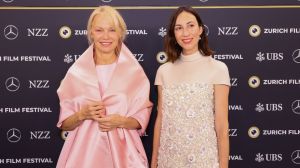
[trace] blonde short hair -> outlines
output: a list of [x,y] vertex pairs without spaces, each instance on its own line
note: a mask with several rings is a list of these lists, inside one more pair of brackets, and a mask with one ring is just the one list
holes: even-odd
[[120,33],[120,38],[123,42],[126,36],[127,28],[126,24],[124,20],[120,14],[117,10],[110,6],[99,6],[92,12],[89,18],[87,26],[87,36],[89,44],[91,44],[94,42],[91,36],[91,30],[93,21],[96,15],[103,13],[105,13],[112,17],[113,21],[114,25],[115,24],[117,31],[121,32]]

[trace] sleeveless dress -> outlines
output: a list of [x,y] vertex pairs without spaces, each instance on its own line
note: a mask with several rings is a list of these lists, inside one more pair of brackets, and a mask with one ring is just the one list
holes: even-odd
[[219,168],[217,141],[214,125],[214,84],[221,84],[230,85],[230,80],[228,70],[225,64],[210,57],[201,55],[199,51],[191,55],[181,55],[179,59],[173,63],[169,62],[163,65],[158,69],[155,81],[155,85],[162,85],[162,122],[158,160],[158,168]]

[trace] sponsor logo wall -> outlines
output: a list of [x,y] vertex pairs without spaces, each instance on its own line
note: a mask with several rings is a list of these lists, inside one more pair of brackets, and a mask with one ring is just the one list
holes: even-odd
[[[80,56],[88,46],[86,35],[86,24],[90,13],[96,5],[112,5],[117,7],[124,18],[128,27],[126,43],[144,69],[152,84],[150,99],[156,104],[156,91],[153,84],[157,68],[167,60],[167,56],[163,49],[163,40],[167,33],[167,24],[171,14],[177,6],[190,4],[195,7],[203,19],[211,48],[215,51],[212,57],[226,63],[229,67],[231,78],[231,89],[229,109],[230,132],[230,168],[251,168],[255,167],[270,168],[295,168],[300,166],[300,44],[300,25],[298,17],[300,13],[300,1],[295,0],[264,2],[259,1],[233,0],[226,2],[206,0],[187,0],[183,2],[179,0],[151,0],[143,2],[136,0],[88,0],[84,2],[76,1],[46,0],[42,2],[14,0],[0,0],[0,124],[0,167],[55,167],[61,149],[68,132],[59,130],[56,126],[59,113],[59,103],[56,91],[67,70]],[[149,159],[151,157],[153,131],[156,108],[153,108],[152,116],[147,130],[142,138]]]

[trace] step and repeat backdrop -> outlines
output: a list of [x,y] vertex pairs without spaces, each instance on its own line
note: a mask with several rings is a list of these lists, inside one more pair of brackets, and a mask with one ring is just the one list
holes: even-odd
[[[151,100],[156,104],[156,90],[153,84],[157,68],[166,60],[166,56],[163,52],[163,39],[166,34],[166,28],[171,14],[179,5],[190,5],[196,8],[203,19],[211,47],[215,52],[213,57],[226,63],[229,67],[232,85],[231,89],[229,111],[230,126],[229,133],[231,142],[230,147],[230,168],[300,168],[300,24],[299,20],[300,12],[300,0],[276,0],[262,2],[258,0],[249,1],[243,0],[184,0],[54,0],[45,0],[41,1],[31,0],[0,0],[0,167],[36,168],[55,167],[59,154],[67,134],[56,127],[59,114],[59,103],[56,91],[67,70],[80,56],[88,46],[86,35],[86,26],[89,15],[96,6],[103,5],[112,5],[118,9],[128,25],[127,38],[125,42],[143,67],[151,82]],[[152,141],[154,121],[157,112],[154,107],[148,129],[142,138],[148,157],[151,158]]]

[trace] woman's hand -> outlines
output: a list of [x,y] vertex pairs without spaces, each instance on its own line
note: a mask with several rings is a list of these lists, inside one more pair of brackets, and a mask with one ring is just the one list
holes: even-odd
[[89,102],[88,104],[83,106],[79,112],[79,119],[81,120],[85,120],[89,119],[92,120],[96,120],[100,118],[105,116],[106,111],[103,102],[99,101],[101,102],[92,101],[94,102]]
[[124,117],[118,114],[112,114],[110,115],[100,117],[102,118],[97,118],[98,123],[99,125],[99,129],[104,132],[107,132],[112,130],[116,128],[123,127],[124,124],[126,120],[126,117]]

